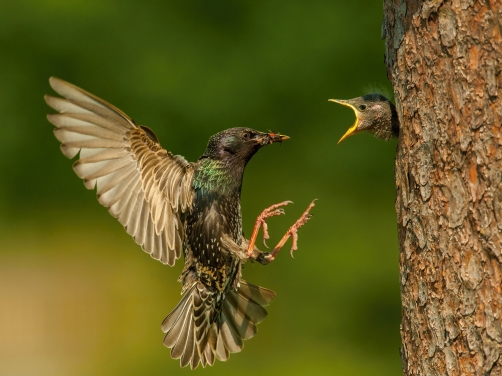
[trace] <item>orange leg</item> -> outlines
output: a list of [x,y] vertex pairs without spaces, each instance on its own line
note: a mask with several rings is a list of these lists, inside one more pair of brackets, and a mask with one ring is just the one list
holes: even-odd
[[315,201],[314,199],[302,215],[288,230],[276,246],[272,252],[262,257],[264,262],[261,261],[261,263],[269,263],[273,261],[280,250],[291,236],[293,237],[292,242],[292,246],[290,252],[291,257],[293,257],[293,253],[297,248],[297,243],[298,237],[297,233],[298,229],[304,225],[312,216],[309,212],[315,205]]
[[260,227],[264,228],[263,229],[263,240],[264,246],[268,248],[265,241],[269,238],[268,227],[265,221],[266,219],[274,216],[278,216],[285,213],[281,207],[292,203],[292,201],[285,201],[280,203],[273,205],[265,209],[256,219],[254,227],[253,232],[248,245],[247,256],[248,258],[252,256],[254,247]]

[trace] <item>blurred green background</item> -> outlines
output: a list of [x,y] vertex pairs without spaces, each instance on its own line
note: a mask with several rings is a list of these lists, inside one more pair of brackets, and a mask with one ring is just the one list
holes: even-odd
[[194,372],[209,375],[400,375],[398,254],[394,205],[393,161],[396,143],[385,143],[366,135],[350,138],[339,146],[335,144],[355,119],[349,109],[326,102],[330,98],[352,98],[363,94],[367,85],[388,85],[383,62],[384,46],[380,38],[382,1],[355,0],[269,1],[192,0],[180,1],[116,1],[21,0],[4,2],[0,14],[0,111],[2,127],[0,142],[0,375],[167,375],[188,374],[162,345],[161,322],[179,300],[180,285],[176,282],[182,263],[170,268],[155,261],[142,251],[72,172],[71,162],[64,157],[45,117],[50,110],[43,101],[43,95],[51,92],[47,79],[52,75],[68,80],[116,105],[140,123],[153,127],[164,147],[193,161],[200,156],[210,135],[229,127],[242,126],[279,131],[292,137],[290,141],[262,149],[247,166],[242,197],[245,230],[249,236],[255,217],[267,206],[287,199],[296,202],[286,208],[286,215],[269,221],[272,246],[314,198],[318,198],[313,218],[299,233],[299,249],[292,260],[286,248],[272,265],[246,264],[243,278],[278,292],[256,337],[247,342],[243,352],[204,370],[200,367]]

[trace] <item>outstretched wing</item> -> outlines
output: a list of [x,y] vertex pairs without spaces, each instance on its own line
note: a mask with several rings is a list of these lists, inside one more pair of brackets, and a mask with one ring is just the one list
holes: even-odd
[[60,113],[48,115],[48,120],[56,126],[54,132],[57,139],[62,142],[61,150],[70,159],[80,153],[73,167],[88,189],[94,189],[97,185],[97,196],[100,203],[123,224],[126,230],[144,250],[154,258],[172,266],[181,255],[184,232],[180,217],[191,205],[192,199],[191,183],[193,174],[193,165],[189,163],[181,156],[175,156],[161,147],[153,131],[146,127],[136,125],[132,119],[115,107],[87,92],[62,80],[52,77],[49,82],[53,89],[64,98],[45,96],[46,103]]

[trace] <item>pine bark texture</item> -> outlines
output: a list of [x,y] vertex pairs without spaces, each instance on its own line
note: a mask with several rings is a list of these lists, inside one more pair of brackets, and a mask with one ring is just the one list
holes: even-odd
[[396,159],[396,206],[400,251],[400,277],[402,301],[401,350],[404,375],[440,376],[481,375],[502,376],[502,199],[502,136],[501,129],[502,107],[502,0],[385,0],[383,32],[386,42],[386,63],[389,78],[393,84],[401,128]]

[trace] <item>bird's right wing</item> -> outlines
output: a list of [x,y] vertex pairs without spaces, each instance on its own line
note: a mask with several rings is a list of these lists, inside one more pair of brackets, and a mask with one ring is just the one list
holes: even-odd
[[74,158],[80,151],[79,158],[74,164],[75,173],[83,179],[86,187],[93,190],[97,185],[97,196],[100,203],[123,224],[126,230],[144,250],[154,258],[172,266],[181,255],[184,233],[180,215],[190,208],[193,196],[191,188],[193,165],[187,162],[183,157],[174,155],[162,148],[155,135],[149,128],[136,125],[133,120],[114,106],[79,88],[62,80],[52,77],[50,83],[53,89],[64,98],[45,96],[46,103],[60,113],[48,115],[48,120],[56,126],[55,135],[61,143],[61,149],[68,158]]

